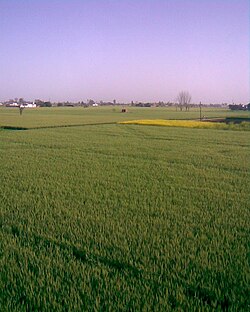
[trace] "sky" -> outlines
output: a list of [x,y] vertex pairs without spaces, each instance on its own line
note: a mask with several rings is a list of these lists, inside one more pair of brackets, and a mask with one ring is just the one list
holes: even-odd
[[250,44],[249,0],[77,0],[0,0],[0,101],[21,97],[28,100],[38,99],[55,101],[84,101],[88,99],[123,102],[139,101],[148,102],[168,101],[174,102],[180,91],[187,91],[191,94],[193,103],[250,103],[250,60],[249,56]]

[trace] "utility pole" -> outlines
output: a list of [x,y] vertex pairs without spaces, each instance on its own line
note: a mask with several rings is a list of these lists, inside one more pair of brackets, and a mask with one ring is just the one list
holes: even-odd
[[201,107],[201,101],[199,105],[200,111],[200,122],[202,120],[202,116]]

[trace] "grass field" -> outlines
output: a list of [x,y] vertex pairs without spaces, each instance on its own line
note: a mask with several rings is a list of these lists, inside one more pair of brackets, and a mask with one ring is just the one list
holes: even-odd
[[[0,108],[0,127],[6,126],[30,128],[65,126],[102,123],[108,123],[131,120],[146,119],[199,119],[200,114],[198,108],[194,108],[187,112],[182,112],[178,111],[174,108],[141,108],[129,107],[127,113],[121,113],[121,108],[117,106],[112,107],[74,108],[71,107],[67,108],[47,108],[25,109],[22,116],[19,115],[19,108]],[[202,108],[202,116],[209,118],[233,117],[238,116],[250,118],[250,115],[248,111],[237,112],[224,109],[220,109]]]
[[[0,178],[0,311],[250,311],[250,305],[250,210],[249,205],[250,131],[240,131],[117,124],[118,121],[145,119],[190,119],[199,117],[199,111],[181,112],[159,108],[149,109],[129,109],[129,113],[121,114],[119,108],[66,108],[25,110],[21,117],[17,110],[1,108],[0,113],[0,126],[7,126],[29,128],[25,131],[0,130]],[[207,117],[236,117],[237,113],[224,110],[207,110]],[[73,127],[59,127],[66,126],[85,125]],[[249,117],[249,112],[242,115]]]

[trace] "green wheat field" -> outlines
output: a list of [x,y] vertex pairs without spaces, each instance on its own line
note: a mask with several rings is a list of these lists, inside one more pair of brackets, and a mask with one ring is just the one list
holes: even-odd
[[[26,109],[21,117],[17,108],[0,108],[0,311],[222,311],[250,311],[250,156],[250,131],[236,131],[233,127],[225,129],[172,127],[119,123],[133,120],[180,119],[199,119],[199,111],[193,108],[188,112],[180,112],[172,108],[129,108],[127,113],[121,113],[120,107],[92,108],[48,108]],[[239,117],[239,113],[223,109],[204,109],[202,114],[209,118]],[[242,112],[240,117],[250,118],[250,112]]]

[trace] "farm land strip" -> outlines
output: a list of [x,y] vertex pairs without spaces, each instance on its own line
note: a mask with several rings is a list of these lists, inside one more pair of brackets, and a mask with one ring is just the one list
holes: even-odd
[[[0,130],[1,183],[0,192],[0,311],[55,310],[148,311],[197,310],[212,311],[216,310],[245,311],[249,309],[249,290],[250,280],[249,257],[250,217],[249,204],[250,132],[241,131],[113,124],[93,124],[133,119],[162,118],[157,110],[134,111],[134,117],[111,110],[104,117],[100,111],[83,110],[87,116],[77,114],[73,117],[75,110],[61,110],[54,123],[51,115],[46,119],[41,111],[25,111],[16,124],[13,115],[1,117],[1,124],[19,127],[54,126],[93,123],[82,127],[43,128],[24,131]],[[216,111],[210,114],[218,117],[220,112]],[[176,112],[169,112],[174,120]]]

